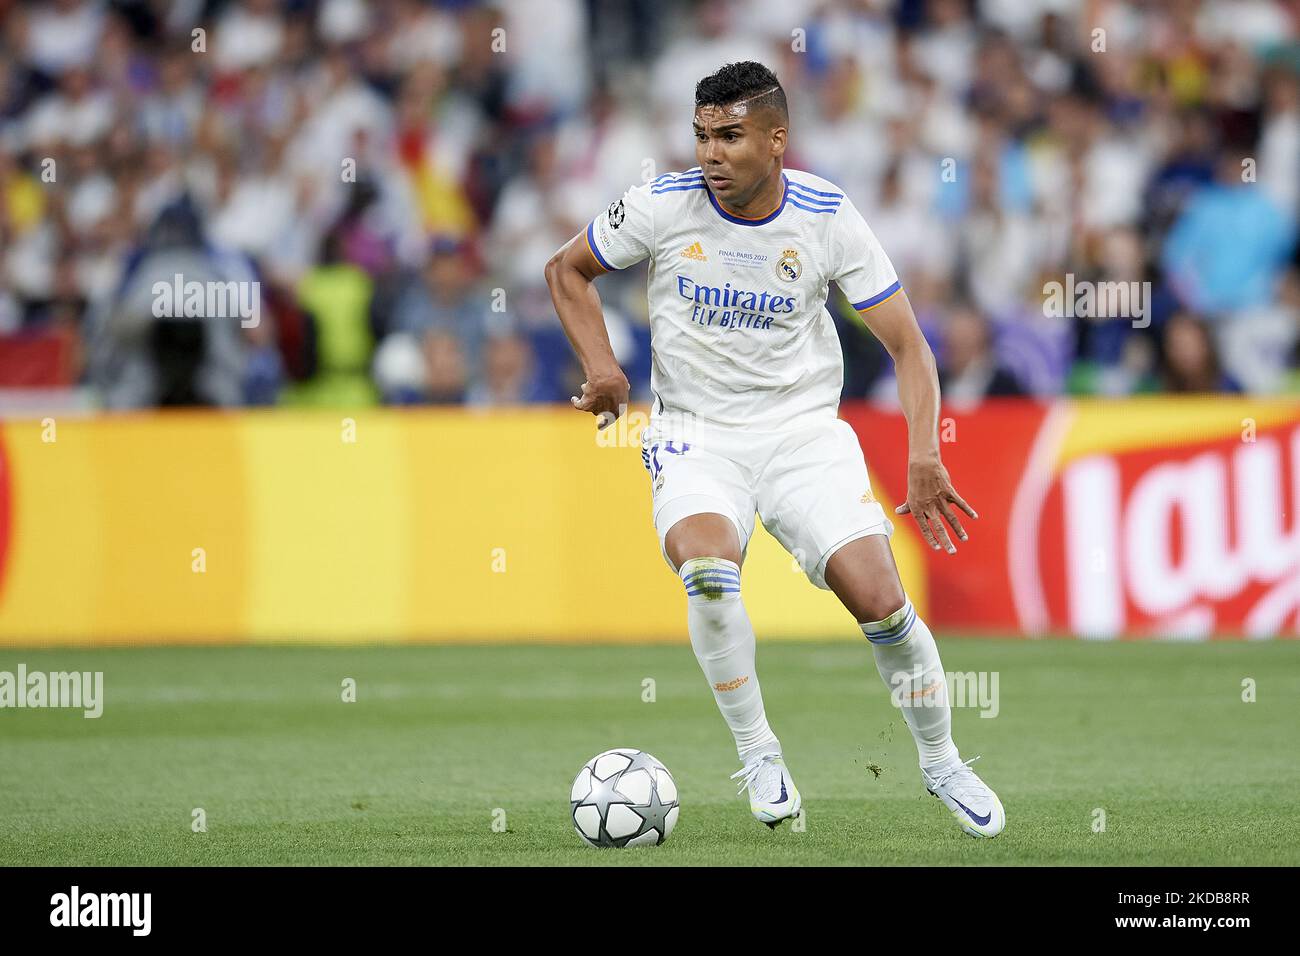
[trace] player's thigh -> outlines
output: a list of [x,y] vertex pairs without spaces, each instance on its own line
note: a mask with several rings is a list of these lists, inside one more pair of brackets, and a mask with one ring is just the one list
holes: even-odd
[[684,561],[699,557],[720,557],[741,564],[753,529],[756,502],[745,472],[733,458],[733,450],[718,442],[696,436],[689,442],[668,440],[651,435],[643,445],[643,458],[652,483],[654,521],[666,562],[676,574]]
[[849,541],[834,552],[825,563],[824,577],[826,584],[858,622],[865,623],[883,620],[903,606],[906,598],[887,535],[875,533]]
[[825,578],[826,566],[835,553],[852,542],[868,536],[881,536],[886,542],[894,527],[871,492],[867,468],[855,434],[847,422],[835,421],[805,431],[787,440],[765,473],[758,495],[758,508],[766,529],[798,560],[814,586],[831,589]]

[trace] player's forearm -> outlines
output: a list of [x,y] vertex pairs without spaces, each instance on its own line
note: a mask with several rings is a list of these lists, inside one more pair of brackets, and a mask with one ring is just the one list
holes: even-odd
[[546,278],[554,306],[563,328],[588,380],[620,369],[608,337],[599,296],[594,284],[577,270],[560,263],[552,263],[546,268]]
[[938,424],[940,403],[940,391],[936,363],[928,345],[922,338],[895,354],[895,367],[900,400],[908,425],[909,461],[937,460],[939,456]]

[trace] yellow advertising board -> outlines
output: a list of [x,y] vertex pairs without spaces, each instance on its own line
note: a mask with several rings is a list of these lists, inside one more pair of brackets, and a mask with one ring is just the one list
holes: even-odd
[[[566,409],[536,408],[495,412],[372,409],[357,414],[275,411],[154,413],[46,421],[9,421],[0,426],[0,644],[57,644],[275,641],[513,641],[530,642],[685,641],[685,597],[681,584],[663,561],[650,517],[650,488],[634,430],[598,444],[591,419]],[[791,558],[760,527],[750,547],[743,578],[747,604],[759,636],[860,638],[853,620],[831,595],[812,586]],[[919,542],[909,528],[893,537],[904,582],[919,608],[925,608]]]

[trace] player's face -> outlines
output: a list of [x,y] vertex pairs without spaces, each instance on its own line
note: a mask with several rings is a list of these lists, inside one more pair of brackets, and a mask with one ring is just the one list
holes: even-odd
[[708,186],[719,200],[732,208],[743,209],[775,172],[784,151],[786,130],[782,127],[772,127],[763,120],[767,114],[750,112],[743,104],[726,108],[707,106],[697,109],[693,125],[696,143],[696,159],[704,174]]

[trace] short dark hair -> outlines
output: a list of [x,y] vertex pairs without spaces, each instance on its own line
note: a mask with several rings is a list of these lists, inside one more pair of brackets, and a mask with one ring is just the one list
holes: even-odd
[[769,68],[755,61],[743,61],[727,64],[712,74],[700,80],[696,85],[695,98],[696,109],[706,106],[727,107],[748,99],[751,109],[769,109],[775,112],[782,123],[788,123],[788,110],[785,92],[776,76]]

